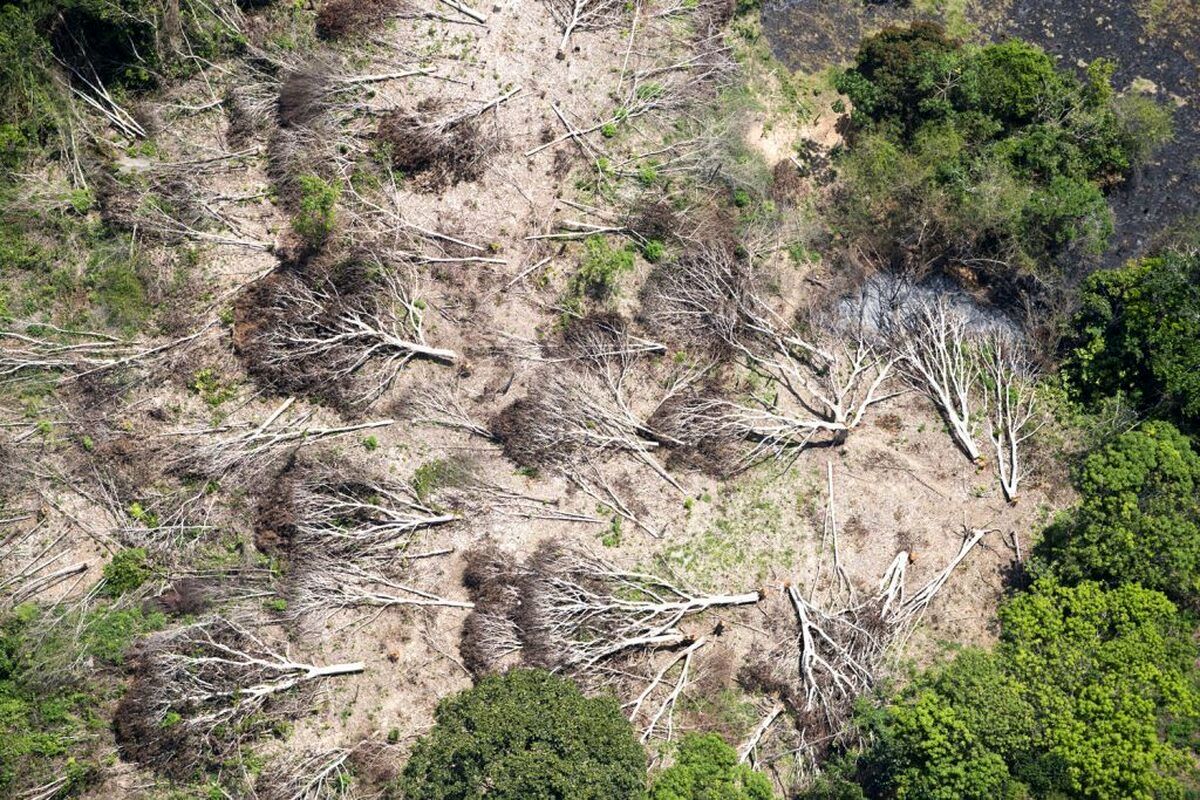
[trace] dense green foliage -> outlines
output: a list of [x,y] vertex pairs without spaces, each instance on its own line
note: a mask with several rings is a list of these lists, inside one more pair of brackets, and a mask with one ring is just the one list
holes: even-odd
[[634,268],[634,252],[627,247],[613,248],[603,236],[590,236],[584,242],[584,252],[578,271],[573,278],[572,291],[575,295],[583,294],[594,299],[603,300],[614,294],[620,277]]
[[1142,409],[1169,415],[1189,426],[1194,426],[1200,419],[1200,252],[1172,252],[1131,262],[1122,268],[1097,272],[1084,283],[1079,310],[1073,321],[1066,371],[1072,389],[1084,402],[1095,402],[1107,396],[1120,394],[1130,399]]
[[646,756],[615,700],[585,698],[573,683],[540,670],[520,670],[484,678],[473,688],[441,701],[435,713],[435,728],[417,743],[403,774],[402,785],[406,800],[465,800],[485,797],[489,800],[621,800],[645,797]]
[[162,626],[162,616],[102,603],[85,612],[71,612],[52,626],[44,617],[45,612],[33,605],[23,605],[0,617],[0,796],[14,796],[62,777],[68,780],[55,797],[75,796],[100,771],[95,750],[99,733],[106,725],[101,713],[105,702],[113,695],[116,668],[121,664],[127,647],[137,635]]
[[1190,729],[1200,705],[1191,667],[1197,650],[1188,637],[1186,622],[1164,595],[1130,583],[1110,590],[1090,581],[1070,587],[1044,578],[1001,608],[1002,637],[995,652],[964,651],[951,663],[923,675],[882,710],[864,713],[864,724],[873,735],[874,745],[855,765],[819,787],[812,797],[853,797],[854,784],[845,775],[855,771],[866,796],[948,800],[1040,797],[1137,798],[1183,797],[1177,778],[1189,766],[1190,754],[1162,734],[1173,724]]
[[1137,582],[1183,601],[1195,596],[1200,587],[1200,458],[1188,438],[1167,422],[1149,422],[1112,440],[1087,457],[1075,481],[1083,499],[1077,508],[1065,514],[1047,530],[1038,553],[1065,582],[1093,579],[1114,585],[1124,582]]
[[298,178],[300,190],[299,207],[293,222],[293,227],[297,234],[311,247],[317,247],[324,243],[332,233],[336,225],[336,207],[340,194],[339,187],[315,175],[303,175]]
[[983,46],[966,46],[947,37],[937,24],[920,22],[906,28],[889,28],[863,41],[854,64],[836,83],[852,102],[854,129],[847,155],[840,162],[845,184],[839,210],[843,227],[894,261],[919,257],[923,263],[957,260],[990,273],[1031,272],[1052,275],[1048,267],[1069,254],[1099,254],[1112,234],[1112,219],[1101,189],[1115,182],[1170,132],[1168,112],[1153,103],[1115,98],[1110,83],[1112,64],[1098,60],[1089,67],[1086,81],[1057,69],[1051,57],[1034,45],[1017,40]]
[[743,764],[738,764],[737,753],[719,736],[711,734],[685,736],[680,744],[673,765],[659,774],[653,782],[650,792],[650,800],[771,800],[774,796],[768,778]]
[[129,548],[117,552],[103,568],[104,584],[103,591],[107,596],[116,597],[140,587],[152,574],[148,563],[146,550],[142,548]]

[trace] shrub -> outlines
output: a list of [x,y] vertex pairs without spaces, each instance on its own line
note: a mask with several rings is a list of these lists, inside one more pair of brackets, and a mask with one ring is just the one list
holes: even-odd
[[1117,98],[1114,103],[1114,110],[1122,131],[1123,143],[1133,165],[1146,163],[1157,149],[1173,138],[1172,112],[1170,107],[1156,102],[1151,98],[1141,93],[1129,93]]
[[584,255],[579,268],[572,281],[572,293],[576,295],[585,294],[593,299],[600,300],[606,299],[615,293],[619,276],[632,270],[634,263],[634,254],[629,248],[615,249],[600,235],[588,237],[584,242]]
[[1052,524],[1039,548],[1039,554],[1063,581],[1073,582],[1092,578],[1112,585],[1133,581],[1177,598],[1194,597],[1200,588],[1200,454],[1195,453],[1188,438],[1167,422],[1147,422],[1136,429],[1120,435],[1087,457],[1075,483],[1083,497],[1078,507]]
[[108,563],[104,565],[102,573],[105,580],[103,592],[110,597],[116,597],[139,588],[152,574],[147,558],[147,551],[143,548],[129,548],[116,553]]
[[769,780],[765,776],[738,762],[737,753],[718,735],[709,733],[685,735],[679,746],[674,764],[656,777],[650,791],[650,800],[770,800],[774,797]]
[[572,682],[543,671],[522,669],[482,679],[475,687],[443,700],[436,709],[434,730],[418,741],[400,781],[406,800],[466,800],[470,797],[491,800],[621,800],[645,797],[646,756],[614,699],[586,699]]
[[293,227],[297,234],[311,247],[318,247],[324,243],[332,233],[336,224],[336,205],[340,195],[339,188],[315,175],[303,175],[298,178],[300,197],[298,210],[293,222]]

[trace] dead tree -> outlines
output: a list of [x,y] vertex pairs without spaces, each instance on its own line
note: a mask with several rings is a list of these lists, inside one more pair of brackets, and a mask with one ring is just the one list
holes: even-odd
[[308,750],[297,753],[287,753],[271,764],[258,778],[255,784],[254,800],[338,800],[346,797],[346,787],[351,783],[351,766],[349,762],[354,753],[352,748],[337,747],[324,750]]
[[0,610],[10,610],[68,581],[73,581],[70,588],[76,586],[89,567],[88,562],[66,563],[67,550],[62,545],[67,532],[52,538],[39,539],[38,535],[45,527],[41,521],[22,530],[18,524],[32,518],[31,514],[0,519],[0,528],[12,526],[0,542]]
[[556,53],[557,58],[561,59],[565,58],[570,37],[577,30],[594,30],[614,25],[623,15],[628,6],[620,0],[546,0],[546,5],[563,32]]
[[518,464],[526,467],[553,468],[568,471],[588,456],[599,457],[614,453],[647,454],[660,446],[649,434],[644,423],[627,405],[614,398],[599,379],[591,375],[559,370],[550,371],[528,396],[512,403],[492,419],[488,429],[502,445],[505,455]]
[[[704,636],[694,640],[683,649],[669,654],[642,692],[636,698],[625,705],[631,723],[642,728],[640,740],[644,743],[659,734],[668,742],[674,736],[674,714],[692,675],[692,666],[696,653],[708,642]],[[653,700],[656,693],[663,696],[658,701]]]
[[519,653],[522,662],[596,682],[619,681],[629,670],[620,664],[639,653],[691,644],[692,640],[679,626],[685,618],[714,608],[758,603],[758,591],[728,595],[702,595],[655,575],[622,570],[592,555],[551,542],[543,542],[525,564],[519,567],[490,551],[471,556],[475,566],[469,570],[467,580],[477,607],[468,621],[462,647],[465,662],[482,671],[493,670],[504,658]]
[[249,479],[261,476],[279,467],[287,457],[303,447],[321,440],[390,425],[393,421],[388,419],[335,427],[313,426],[313,412],[289,413],[295,402],[295,398],[287,398],[259,425],[227,425],[213,429],[177,432],[171,435],[183,438],[188,444],[170,460],[169,469],[177,474],[218,480],[227,477]]
[[945,420],[956,443],[973,462],[978,462],[981,456],[975,437],[975,421],[971,418],[975,391],[980,377],[976,346],[967,315],[943,295],[934,300],[917,300],[901,309],[893,327],[895,349],[900,370],[913,386],[927,395]]
[[196,768],[222,760],[236,749],[240,739],[263,733],[289,714],[288,699],[298,709],[304,707],[304,693],[325,679],[361,672],[365,668],[360,662],[321,666],[293,659],[282,645],[271,641],[228,619],[213,617],[176,629],[150,635],[137,644],[132,655],[133,681],[114,714],[114,725],[119,748],[125,757],[169,775],[189,775]]
[[426,507],[416,500],[405,485],[373,476],[351,464],[335,462],[300,466],[283,476],[259,505],[255,537],[261,549],[279,549],[288,556],[287,592],[289,619],[323,622],[340,610],[373,609],[378,611],[399,606],[439,606],[470,609],[471,603],[443,598],[412,585],[411,569],[418,561],[444,556],[453,551],[447,548],[420,550],[417,546],[421,531],[455,522],[459,517]]
[[410,361],[420,358],[446,364],[456,364],[459,355],[452,350],[429,345],[424,334],[425,307],[412,290],[412,280],[381,264],[371,270],[364,264],[349,264],[313,278],[288,273],[269,276],[238,304],[244,332],[239,349],[251,372],[278,392],[312,394],[344,408],[363,410],[387,391]]
[[621,319],[609,315],[575,320],[568,328],[561,343],[544,360],[551,362],[528,395],[514,402],[493,417],[487,428],[493,439],[501,444],[504,454],[519,465],[558,472],[594,499],[654,537],[661,533],[632,508],[603,468],[612,456],[623,455],[649,467],[666,482],[679,491],[679,485],[654,455],[664,444],[683,445],[652,425],[661,407],[686,390],[705,373],[707,365],[672,364],[653,381],[653,373],[641,377],[635,368],[645,364],[645,356],[662,351],[663,346],[633,335]]
[[380,121],[375,138],[387,148],[393,166],[406,174],[418,177],[421,188],[430,190],[467,181],[477,180],[483,176],[488,160],[500,147],[501,139],[495,130],[485,127],[480,118],[521,91],[518,87],[489,101],[457,113],[445,113],[442,101],[437,98],[428,98],[419,103],[414,111],[393,110]]
[[1037,409],[1037,394],[1036,389],[1037,371],[1026,350],[1013,334],[996,330],[987,342],[984,351],[984,385],[986,392],[985,406],[988,416],[989,437],[994,447],[997,473],[1006,501],[1015,502],[1019,485],[1027,469],[1020,457],[1019,448],[1040,429],[1041,423],[1035,421]]
[[63,383],[124,368],[155,363],[155,359],[173,349],[192,343],[202,336],[211,326],[177,339],[160,344],[131,341],[92,331],[67,330],[45,323],[27,322],[12,330],[0,331],[0,385],[22,381],[39,374],[57,374]]
[[867,598],[857,598],[852,590],[846,598],[830,608],[805,596],[796,585],[788,584],[773,610],[774,628],[784,630],[779,645],[751,656],[738,677],[746,687],[772,696],[782,702],[795,721],[800,737],[798,749],[814,765],[826,750],[844,740],[849,731],[855,700],[871,690],[884,672],[887,656],[918,622],[933,599],[988,531],[967,530],[957,553],[948,564],[910,595],[906,588],[908,553],[900,552],[882,578],[877,591]]
[[817,442],[840,442],[861,423],[868,409],[895,396],[885,389],[896,361],[879,342],[874,323],[865,318],[867,304],[857,303],[857,313],[850,316],[833,312],[790,321],[767,303],[751,262],[739,258],[724,244],[704,244],[694,247],[677,263],[656,271],[645,301],[651,318],[719,354],[736,358],[746,369],[767,381],[767,390],[740,397],[720,391],[694,397],[674,408],[676,418],[665,426],[681,438],[691,430],[691,442],[745,440],[752,444],[731,469],[742,469],[766,458],[783,458]]

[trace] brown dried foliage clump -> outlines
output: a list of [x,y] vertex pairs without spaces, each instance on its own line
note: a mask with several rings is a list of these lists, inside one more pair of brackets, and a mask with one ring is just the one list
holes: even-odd
[[520,647],[519,633],[515,620],[521,601],[519,582],[520,569],[512,556],[500,550],[493,544],[485,544],[469,551],[466,555],[466,565],[462,580],[476,609],[466,619],[460,641],[460,656],[465,667],[476,677],[501,670],[505,657]]
[[317,13],[315,26],[318,37],[324,40],[336,40],[352,34],[366,31],[402,14],[408,10],[408,4],[403,0],[328,0],[321,5]]
[[487,159],[498,146],[498,136],[486,129],[478,117],[441,116],[444,104],[436,98],[427,98],[419,103],[414,111],[395,110],[381,120],[375,137],[389,152],[392,165],[416,180],[418,187],[427,191],[480,179],[486,171]]
[[293,503],[294,479],[289,472],[285,472],[267,488],[261,497],[255,509],[254,520],[254,543],[259,552],[268,553],[286,551],[295,532],[297,521]]
[[331,76],[327,69],[319,66],[294,70],[286,77],[281,85],[276,105],[276,113],[279,124],[285,128],[305,126],[319,117],[326,110],[331,91]]
[[557,454],[548,449],[543,438],[533,436],[534,429],[541,424],[541,409],[535,398],[527,397],[517,399],[493,416],[488,424],[488,428],[495,440],[499,442],[505,456],[518,465],[527,468],[539,468],[554,462]]

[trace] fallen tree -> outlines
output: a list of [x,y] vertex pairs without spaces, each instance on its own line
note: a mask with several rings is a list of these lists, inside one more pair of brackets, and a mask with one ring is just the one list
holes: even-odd
[[237,303],[236,316],[238,351],[250,372],[266,385],[279,393],[312,395],[341,408],[363,410],[385,393],[412,359],[424,359],[451,365],[458,361],[457,352],[428,344],[424,331],[425,306],[414,291],[414,274],[405,268],[373,262],[369,256],[306,273],[276,272],[248,288]]
[[899,553],[874,593],[865,599],[853,595],[829,608],[804,595],[796,584],[785,585],[780,599],[771,608],[774,631],[792,631],[775,647],[752,655],[739,673],[739,680],[745,687],[778,698],[795,722],[798,740],[787,745],[804,755],[810,767],[852,732],[851,719],[856,701],[869,692],[886,672],[886,660],[896,644],[905,638],[955,570],[989,531],[967,531],[958,552],[948,564],[909,596],[905,587],[908,553]]
[[322,666],[295,660],[279,645],[226,618],[213,617],[176,629],[150,635],[135,645],[130,662],[134,678],[113,716],[118,747],[124,757],[172,776],[185,777],[198,767],[220,762],[237,748],[241,740],[263,734],[304,707],[306,691],[325,679],[361,672],[365,668],[360,662]]
[[289,619],[323,623],[338,611],[366,609],[375,612],[394,607],[407,606],[471,608],[471,603],[443,598],[413,585],[412,567],[420,560],[442,557],[452,552],[451,548],[417,549],[422,531],[458,521],[458,516],[423,506],[404,484],[374,476],[349,462],[299,464],[283,474],[260,503],[256,516],[256,542],[261,549],[283,552],[288,562],[285,592]]
[[[691,396],[671,406],[655,422],[674,438],[695,447],[743,440],[749,446],[723,467],[726,472],[738,471],[766,459],[783,459],[816,444],[840,443],[859,425],[870,408],[895,396],[885,388],[898,358],[888,352],[880,338],[875,321],[867,318],[869,304],[860,301],[848,315],[841,306],[823,314],[793,315],[790,320],[771,307],[762,288],[765,278],[757,273],[750,256],[740,257],[722,242],[694,244],[676,263],[659,268],[651,278],[643,303],[651,320],[694,345],[704,347],[720,358],[734,358],[744,369],[766,382],[765,390],[737,393],[719,388]],[[733,457],[728,447],[714,448]]]
[[472,550],[464,579],[477,606],[465,626],[460,650],[465,664],[477,674],[498,670],[505,660],[515,656],[524,664],[564,672],[590,683],[621,682],[638,668],[633,662],[649,651],[689,645],[694,641],[679,627],[684,619],[711,609],[758,603],[760,593],[704,595],[652,574],[622,570],[589,554],[547,540],[520,566],[492,547]]

